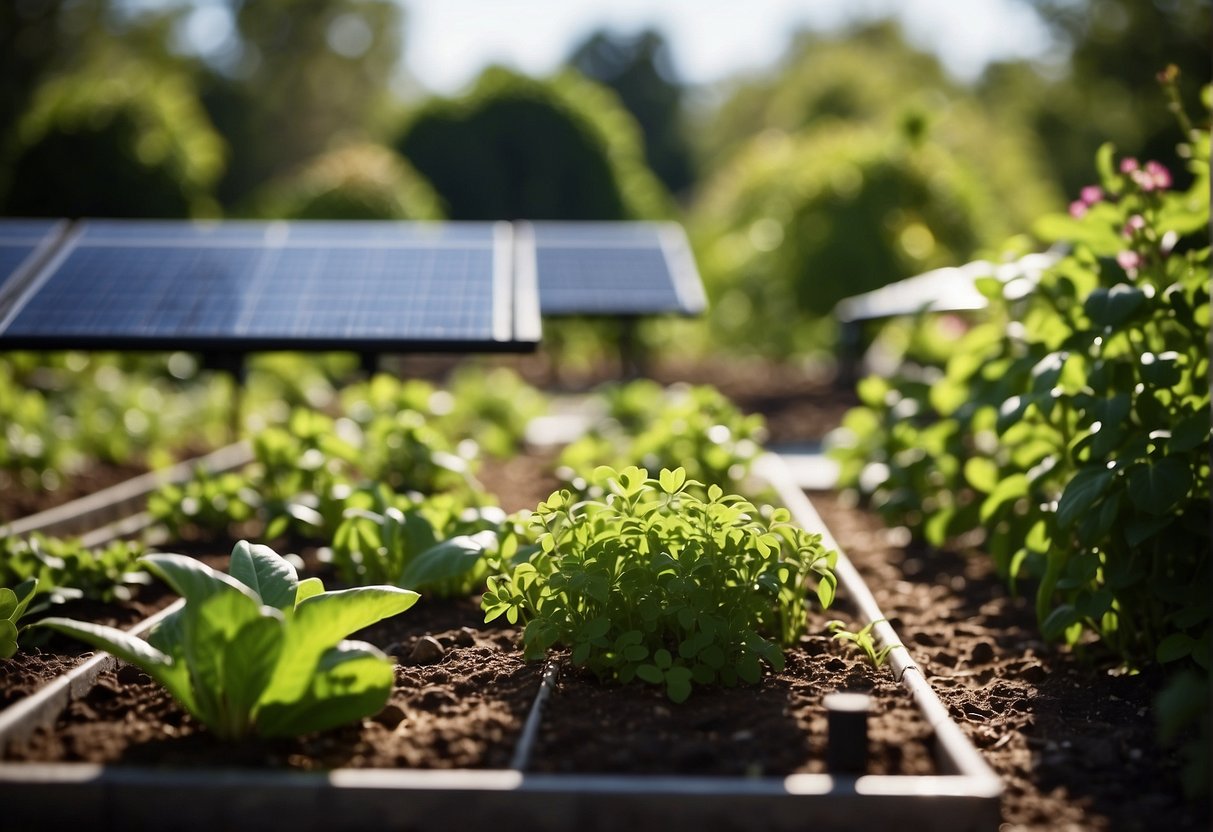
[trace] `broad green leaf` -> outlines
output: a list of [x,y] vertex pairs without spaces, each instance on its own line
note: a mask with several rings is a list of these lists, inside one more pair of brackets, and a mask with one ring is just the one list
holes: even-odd
[[0,587],[0,620],[9,620],[15,625],[24,615],[36,592],[39,582],[38,577],[31,577],[25,579],[12,588]]
[[678,468],[674,470],[666,469],[661,470],[659,479],[662,490],[669,494],[673,494],[679,491],[685,483],[686,479],[686,471],[682,468]]
[[636,673],[637,677],[652,684],[660,684],[664,678],[664,672],[654,664],[643,664],[636,669]]
[[1176,661],[1191,655],[1195,640],[1185,633],[1172,633],[1160,642],[1156,651],[1156,659],[1161,663],[1168,663]]
[[223,739],[236,739],[250,732],[253,707],[267,684],[281,652],[283,620],[280,613],[239,593],[229,591],[218,593],[202,602],[187,605],[183,622],[185,659],[188,665],[199,717]]
[[692,671],[685,667],[674,667],[666,672],[665,677],[667,685],[667,694],[673,703],[683,703],[691,694]]
[[1206,409],[1191,414],[1180,420],[1172,430],[1171,438],[1168,442],[1168,450],[1172,453],[1182,453],[1196,449],[1209,439],[1211,430],[1210,415]]
[[1068,529],[1105,494],[1115,475],[1113,471],[1103,467],[1088,467],[1082,469],[1070,480],[1058,502],[1056,517],[1059,528]]
[[249,544],[245,539],[236,543],[232,551],[229,572],[230,576],[243,583],[255,592],[263,603],[280,610],[290,609],[295,605],[296,588],[299,582],[297,572],[292,564],[269,547],[261,544]]
[[286,737],[325,730],[373,715],[384,707],[396,681],[392,662],[378,649],[364,642],[344,641],[322,654],[305,695],[290,703],[269,703],[260,709],[257,716],[258,733],[268,737]]
[[982,457],[972,457],[965,462],[964,471],[965,478],[973,488],[986,494],[992,493],[997,486],[999,471],[998,466],[993,460]]
[[226,588],[233,589],[260,603],[260,599],[243,583],[223,573],[217,571],[191,557],[175,554],[149,554],[139,559],[142,564],[163,580],[189,603],[201,602]]
[[18,629],[12,620],[5,618],[0,618],[0,659],[9,659],[17,652],[18,646]]
[[1191,470],[1184,460],[1176,457],[1167,457],[1155,463],[1139,463],[1130,467],[1127,473],[1127,493],[1134,506],[1148,514],[1161,515],[1167,512],[1186,496],[1192,484]]
[[1109,288],[1100,287],[1093,290],[1084,303],[1084,311],[1094,324],[1105,327],[1117,327],[1129,320],[1146,303],[1146,296],[1141,289],[1122,283]]
[[421,553],[406,566],[399,578],[399,584],[408,587],[423,588],[438,582],[459,577],[472,570],[480,559],[493,536],[491,531],[473,536],[464,535],[452,538]]
[[194,699],[190,688],[187,669],[182,666],[175,666],[168,655],[153,647],[147,642],[122,630],[107,626],[55,617],[39,620],[34,626],[47,627],[87,643],[137,667],[162,684],[189,710],[194,710]]
[[991,517],[1006,503],[1027,496],[1028,490],[1028,480],[1025,474],[1013,474],[1000,480],[996,486],[982,504],[980,514],[983,523]]
[[319,577],[310,577],[299,582],[296,591],[296,606],[303,601],[314,596],[322,594],[325,590],[323,583]]
[[291,702],[304,694],[320,656],[347,636],[385,618],[401,613],[414,605],[419,597],[415,591],[385,586],[373,586],[334,591],[311,597],[299,603],[287,632],[281,659],[272,681],[263,698],[267,701]]
[[1053,641],[1061,637],[1069,627],[1077,623],[1078,614],[1076,609],[1071,604],[1062,604],[1055,608],[1041,623],[1042,632],[1047,640]]

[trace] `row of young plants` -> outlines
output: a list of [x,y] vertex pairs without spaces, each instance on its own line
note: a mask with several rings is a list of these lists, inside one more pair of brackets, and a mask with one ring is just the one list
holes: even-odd
[[[419,596],[481,596],[486,622],[499,618],[524,626],[522,641],[528,659],[558,648],[605,679],[661,685],[672,700],[683,701],[696,685],[755,683],[765,667],[782,667],[782,648],[804,633],[808,592],[828,607],[834,596],[833,556],[817,537],[794,527],[786,511],[759,506],[730,491],[754,455],[761,428],[708,388],[671,393],[642,384],[609,394],[616,418],[633,409],[632,432],[614,436],[611,453],[627,454],[641,441],[658,460],[684,453],[689,467],[665,467],[653,478],[644,468],[561,465],[569,482],[530,512],[505,515],[472,477],[477,425],[492,425],[503,453],[518,447],[526,420],[518,405],[531,400],[515,380],[450,396],[420,382],[402,383],[382,376],[342,392],[339,413],[297,408],[284,428],[267,428],[253,437],[256,460],[243,475],[204,476],[158,493],[151,508],[162,524],[177,533],[227,534],[250,527],[262,538],[320,542],[343,589],[326,592],[316,576],[301,581],[295,564],[265,546],[239,542],[227,576],[185,556],[154,554],[140,556],[134,565],[164,581],[187,602],[144,641],[98,625],[53,616],[37,624],[84,640],[142,668],[216,735],[225,738],[290,735],[317,730],[375,713],[387,701],[394,679],[389,661],[376,647],[341,640],[378,619],[405,611]],[[110,585],[117,585],[133,570],[125,563]],[[71,581],[42,570],[47,585]],[[651,438],[665,424],[663,441]]]
[[[1190,187],[1174,189],[1172,174],[1156,162],[1123,157],[1106,145],[1096,159],[1100,182],[1084,189],[1067,216],[1046,217],[1036,227],[1039,237],[1066,246],[1069,252],[1028,288],[1004,285],[992,277],[976,281],[989,303],[982,319],[961,336],[944,365],[910,365],[893,378],[868,378],[859,385],[862,406],[850,412],[831,441],[844,485],[858,489],[890,523],[903,525],[932,545],[978,538],[1011,585],[1033,585],[1038,620],[1044,636],[1087,652],[1109,651],[1130,670],[1162,664],[1173,680],[1158,702],[1161,728],[1167,738],[1196,737],[1187,745],[1189,786],[1207,788],[1209,719],[1207,710],[1210,650],[1209,129],[1182,120]],[[1172,96],[1175,78],[1163,76]]]

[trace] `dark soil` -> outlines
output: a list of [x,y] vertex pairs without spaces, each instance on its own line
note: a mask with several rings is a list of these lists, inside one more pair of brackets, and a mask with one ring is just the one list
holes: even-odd
[[37,513],[117,484],[147,471],[147,467],[140,464],[96,463],[85,470],[66,476],[52,490],[44,487],[31,488],[10,472],[0,470],[0,523],[4,523]]

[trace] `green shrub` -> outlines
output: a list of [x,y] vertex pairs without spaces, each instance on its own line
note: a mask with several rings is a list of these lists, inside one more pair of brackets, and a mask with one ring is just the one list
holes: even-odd
[[646,165],[636,125],[611,92],[570,71],[546,80],[533,80],[501,68],[490,68],[480,77],[472,91],[460,99],[431,101],[410,116],[395,143],[396,149],[431,183],[442,199],[448,218],[459,220],[531,219],[606,220],[653,218],[669,214],[669,198]]
[[267,187],[258,198],[258,215],[270,218],[314,220],[437,220],[442,218],[439,200],[430,185],[406,162],[390,149],[375,144],[355,144],[333,150],[310,161],[293,174]]
[[211,190],[222,170],[226,151],[221,138],[214,132],[187,78],[179,72],[148,65],[117,54],[103,54],[71,74],[53,77],[37,90],[30,108],[17,127],[15,151],[7,166],[11,173],[2,203],[7,214],[39,216],[180,217],[217,214]]
[[[523,639],[526,656],[539,659],[555,644],[572,649],[572,662],[625,683],[638,679],[663,686],[672,701],[685,701],[695,684],[758,682],[764,665],[778,670],[784,665],[780,644],[790,644],[804,631],[810,578],[816,579],[818,598],[823,607],[831,605],[837,583],[832,571],[836,555],[823,549],[819,537],[792,526],[787,510],[777,508],[766,517],[753,505],[713,484],[702,499],[693,492],[703,485],[688,479],[685,469],[665,470],[654,480],[642,469],[631,467],[618,472],[604,467],[592,479],[611,491],[604,500],[578,500],[567,490],[552,494],[532,515],[540,551],[489,580],[482,604],[488,621],[503,615],[511,622],[526,621]],[[503,554],[512,555],[511,544],[504,543]]]

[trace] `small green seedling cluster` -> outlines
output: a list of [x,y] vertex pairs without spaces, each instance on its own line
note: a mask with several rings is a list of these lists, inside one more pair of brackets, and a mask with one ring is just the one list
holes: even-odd
[[88,549],[77,539],[63,539],[34,534],[27,539],[14,536],[0,539],[0,586],[12,586],[30,578],[36,578],[41,592],[54,602],[85,598],[106,602],[130,600],[132,586],[147,584],[151,577],[137,565],[145,547],[135,541],[116,541],[102,548]]
[[560,464],[572,472],[571,480],[588,479],[598,465],[621,467],[635,463],[650,470],[683,467],[689,478],[728,489],[737,489],[760,451],[765,429],[761,415],[744,415],[712,386],[678,386],[663,388],[652,381],[641,380],[601,393],[608,406],[607,418],[561,452]]
[[[487,622],[504,615],[511,623],[525,620],[524,649],[529,658],[540,658],[554,645],[570,648],[572,662],[625,683],[637,678],[664,687],[672,701],[685,701],[695,684],[758,682],[764,665],[780,670],[784,660],[780,644],[792,643],[804,630],[810,579],[815,579],[819,603],[829,607],[837,587],[833,567],[837,555],[822,548],[820,538],[791,525],[788,511],[776,508],[766,518],[749,502],[714,485],[704,488],[682,469],[664,469],[656,479],[640,468],[600,468],[592,479],[610,490],[606,499],[578,501],[566,490],[552,494],[533,514],[540,550],[490,580],[482,602]],[[516,543],[508,537],[501,548],[508,554]]]
[[881,667],[887,660],[889,654],[894,648],[902,646],[898,643],[887,644],[877,649],[875,639],[872,633],[874,625],[886,619],[878,619],[867,624],[858,631],[853,632],[846,629],[846,624],[840,620],[832,620],[827,623],[827,627],[833,635],[833,639],[846,643],[850,643],[860,650],[876,668]]
[[500,507],[469,505],[467,500],[453,495],[436,495],[423,499],[395,494],[383,486],[354,493],[346,501],[345,517],[337,528],[332,545],[332,562],[342,580],[355,584],[386,583],[406,587],[442,597],[466,596],[483,587],[488,571],[486,554],[494,551],[509,519]]
[[185,605],[159,624],[146,641],[118,629],[62,618],[47,618],[38,623],[77,638],[136,666],[164,686],[184,708],[220,738],[234,741],[252,735],[267,737],[293,736],[326,729],[372,715],[384,706],[395,681],[392,661],[370,643],[344,640],[349,634],[410,608],[419,596],[414,592],[390,586],[373,586],[327,592],[318,578],[300,580],[293,565],[268,547],[240,541],[232,551],[230,575],[218,572],[188,556],[157,553],[143,557],[143,564],[185,598]]
[[29,578],[13,587],[0,587],[0,659],[9,659],[18,651],[19,622],[28,610],[31,601],[37,591],[38,583],[37,578]]

